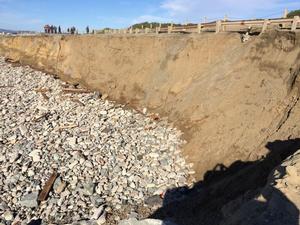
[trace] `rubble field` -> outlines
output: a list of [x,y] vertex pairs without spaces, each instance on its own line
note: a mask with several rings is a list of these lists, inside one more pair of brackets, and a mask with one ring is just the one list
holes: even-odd
[[169,188],[189,185],[188,180],[193,171],[181,155],[180,148],[184,142],[181,138],[181,132],[156,115],[148,114],[146,108],[140,112],[126,109],[121,105],[106,100],[107,95],[96,92],[91,92],[78,86],[70,85],[42,72],[34,70],[27,66],[21,67],[10,65],[0,58],[0,194],[0,224],[27,224],[31,221],[41,219],[43,223],[65,224],[69,223],[84,224],[114,224],[129,216],[137,217],[141,216],[133,206],[144,205],[146,200],[160,196]]

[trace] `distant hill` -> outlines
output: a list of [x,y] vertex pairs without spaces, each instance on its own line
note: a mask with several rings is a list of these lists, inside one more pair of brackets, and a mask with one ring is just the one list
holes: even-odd
[[[157,27],[161,25],[163,27],[167,27],[171,25],[171,23],[161,23],[161,24],[157,22],[142,22],[144,23],[140,23],[132,25],[132,27],[133,29],[138,28],[140,29],[145,28],[150,28],[152,25],[153,29],[155,27]],[[173,25],[177,27],[182,26],[184,25],[182,24],[178,24],[174,23]],[[188,23],[190,24],[185,24],[188,25],[194,25],[196,24]]]
[[0,28],[0,33],[4,33],[2,32],[12,34],[29,33],[35,33],[37,32],[29,31],[19,31],[4,29]]
[[11,30],[3,29],[0,28],[0,33],[4,33],[2,32],[6,33],[15,34],[19,32]]
[[288,15],[287,14],[288,18],[293,18],[295,16],[300,16],[300,10],[295,10],[293,11],[291,11]]

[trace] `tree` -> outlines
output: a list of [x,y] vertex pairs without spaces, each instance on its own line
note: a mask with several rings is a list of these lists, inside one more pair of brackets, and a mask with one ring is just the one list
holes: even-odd
[[61,27],[59,25],[58,29],[58,33],[61,34],[62,32],[61,31]]
[[89,34],[89,26],[87,26],[86,29],[86,33]]
[[290,11],[292,12],[288,13],[287,17],[289,18],[293,18],[295,16],[300,16],[300,10],[293,10],[295,11]]
[[[137,29],[149,28],[153,27],[151,28],[160,27],[158,26],[166,27],[171,26],[171,25],[179,27],[184,25],[183,24],[167,23],[150,22],[142,22],[144,23],[140,23],[132,25],[133,30],[134,29],[139,28]],[[186,24],[189,25],[195,25],[197,24],[188,23],[190,24]]]

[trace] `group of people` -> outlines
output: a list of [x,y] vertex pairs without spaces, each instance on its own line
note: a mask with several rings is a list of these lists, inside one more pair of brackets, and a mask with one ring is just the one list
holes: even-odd
[[61,28],[60,26],[57,27],[53,25],[45,25],[44,28],[45,33],[52,34],[62,33]]
[[75,27],[74,26],[72,27],[67,29],[67,33],[73,34],[77,33],[77,31]]
[[[48,34],[61,34],[62,32],[62,30],[60,26],[57,27],[53,25],[45,25],[44,28],[45,33]],[[76,34],[78,33],[78,29],[77,31],[76,27],[73,26],[67,29],[67,33],[72,34]],[[88,25],[86,28],[86,33],[88,34],[90,33],[90,29]],[[94,30],[91,32],[94,33]]]

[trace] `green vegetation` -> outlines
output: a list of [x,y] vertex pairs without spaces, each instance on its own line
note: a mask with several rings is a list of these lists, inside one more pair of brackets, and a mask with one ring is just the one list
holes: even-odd
[[300,10],[293,10],[295,11],[291,11],[290,14],[289,12],[287,17],[289,18],[293,18],[295,16],[300,16]]
[[104,34],[106,31],[111,30],[113,29],[107,27],[107,28],[102,29],[93,31],[97,34]]
[[[144,23],[140,23],[132,25],[133,30],[134,29],[139,28],[137,29],[147,28],[151,28],[151,24],[152,26],[152,28],[159,27],[160,25],[160,23],[156,22],[142,22]],[[171,25],[171,23],[161,23],[161,27],[167,27]],[[173,26],[183,26],[183,24],[177,24],[173,23]],[[193,24],[189,24],[187,25],[191,25]]]
[[159,23],[155,22],[149,22],[151,23],[147,22],[142,22],[144,23],[140,23],[132,25],[133,30],[134,29],[138,28],[139,29],[146,28],[150,28],[151,26],[154,27],[159,27]]
[[[167,23],[149,22],[143,22],[141,23],[135,24],[131,26],[134,29],[139,29],[152,28],[150,27],[155,28],[160,26],[165,28],[172,25],[172,23]],[[98,34],[103,34],[107,31],[112,30],[114,29],[108,27],[99,30],[95,30],[95,33]],[[180,26],[191,25],[198,25],[196,24],[191,23],[185,24],[179,24],[173,23],[173,26],[180,27]],[[130,28],[129,26],[128,30]]]

